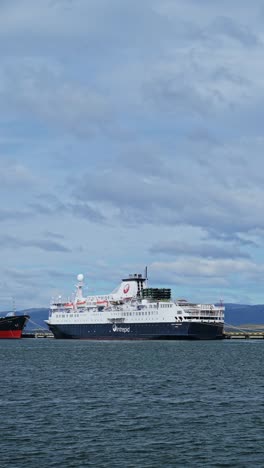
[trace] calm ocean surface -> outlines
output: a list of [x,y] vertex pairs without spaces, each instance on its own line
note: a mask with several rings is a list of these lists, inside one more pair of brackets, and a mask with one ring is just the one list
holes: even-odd
[[141,468],[176,467],[264,467],[264,340],[206,342],[110,342],[60,341],[49,339],[26,339],[18,341],[0,340],[1,365],[0,467],[110,467],[137,467]]

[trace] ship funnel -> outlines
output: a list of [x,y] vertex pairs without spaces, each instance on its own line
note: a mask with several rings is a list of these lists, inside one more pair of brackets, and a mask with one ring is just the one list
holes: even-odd
[[112,297],[116,300],[122,300],[140,297],[143,289],[145,289],[146,285],[146,279],[141,275],[143,274],[130,274],[129,276],[123,279],[121,283],[112,293]]

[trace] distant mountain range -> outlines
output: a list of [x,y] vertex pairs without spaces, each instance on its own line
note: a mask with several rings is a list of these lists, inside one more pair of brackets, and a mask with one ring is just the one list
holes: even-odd
[[[250,324],[254,325],[259,324],[264,325],[264,305],[250,305],[229,303],[225,305],[225,322],[227,326],[232,325],[236,326]],[[21,314],[27,314],[30,316],[30,320],[27,325],[27,330],[34,329],[39,327],[43,327],[48,328],[44,321],[48,318],[49,309],[45,308],[32,308],[18,312]]]
[[264,304],[254,305],[236,304],[230,303],[225,304],[225,323],[228,325],[236,325],[255,324],[259,324],[264,325]]

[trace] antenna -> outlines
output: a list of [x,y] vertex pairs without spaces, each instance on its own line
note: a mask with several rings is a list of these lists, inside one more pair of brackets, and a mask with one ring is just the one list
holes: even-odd
[[145,276],[146,284],[147,286],[148,278],[147,265],[145,268]]
[[16,315],[16,308],[15,299],[16,298],[12,297],[13,307],[13,315]]

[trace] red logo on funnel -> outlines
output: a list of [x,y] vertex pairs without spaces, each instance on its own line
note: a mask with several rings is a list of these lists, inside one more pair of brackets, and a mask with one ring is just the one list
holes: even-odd
[[128,293],[130,287],[129,284],[126,284],[123,289],[124,294]]

